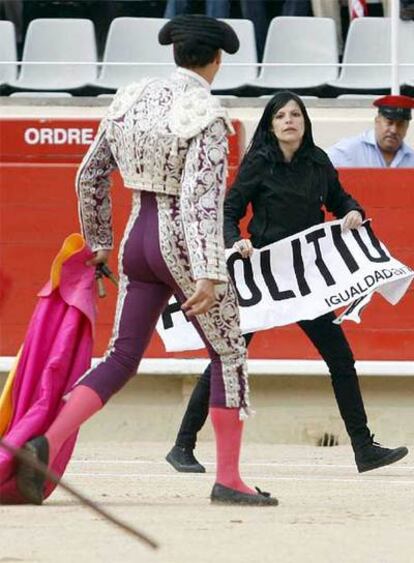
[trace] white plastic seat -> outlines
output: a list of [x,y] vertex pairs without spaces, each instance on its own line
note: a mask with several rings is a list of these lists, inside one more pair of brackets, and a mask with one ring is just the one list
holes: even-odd
[[46,98],[50,97],[55,98],[65,98],[72,97],[72,94],[65,92],[58,92],[36,91],[20,91],[18,92],[14,92],[10,94],[10,97],[14,97],[27,98],[27,97],[34,98],[39,98],[37,97]]
[[410,60],[409,59],[410,67],[400,67],[400,73],[402,70],[402,78],[401,82],[407,85],[414,87],[414,21],[409,21],[407,22],[402,22],[407,28],[407,33],[405,34],[405,38],[407,41],[407,45],[403,47],[406,48],[408,52],[406,53]]
[[[250,20],[242,19],[224,19],[223,21],[227,23],[234,29],[238,36],[240,41],[240,47],[236,54],[230,55],[222,50],[222,62],[223,64],[215,78],[212,86],[214,90],[220,90],[236,88],[246,84],[256,79],[258,74],[257,63],[257,54],[254,28],[253,24]],[[225,66],[227,63],[251,63],[253,66]]]
[[[320,99],[318,96],[308,95],[302,95],[299,97],[303,100],[315,100]],[[259,98],[262,99],[267,99],[269,100],[274,97],[274,94],[268,94],[264,95],[260,95]]]
[[15,28],[13,23],[9,21],[0,20],[0,60],[11,64],[0,64],[0,84],[8,82],[11,80],[15,80],[17,75],[17,56],[16,43]]
[[[144,77],[162,77],[170,75],[175,67],[172,46],[163,46],[158,43],[158,34],[161,28],[168,20],[160,18],[145,18],[123,17],[114,19],[111,23],[106,42],[103,59],[103,63],[114,62],[130,63],[132,64],[119,66],[113,65],[103,65],[98,79],[92,82],[92,85],[104,88],[115,89],[137,81]],[[169,63],[164,65],[148,64],[144,65],[141,63]]]
[[[257,80],[249,83],[252,85],[267,88],[308,88],[317,87],[337,77],[338,73],[338,51],[336,33],[334,21],[329,18],[307,17],[282,17],[275,17],[271,22],[266,39],[263,59],[263,63],[312,63],[316,66],[285,66],[263,67]],[[330,65],[328,66],[318,66],[317,62]]]
[[[8,81],[9,85],[20,89],[43,90],[66,90],[78,88],[95,79],[97,74],[97,61],[95,31],[92,21],[85,19],[51,19],[38,19],[30,22],[26,35],[23,52],[22,62],[66,62],[70,64],[58,64],[22,65],[21,71],[17,80]],[[76,62],[89,63],[80,65],[72,64]]]
[[[391,66],[373,66],[373,64],[391,63],[391,22],[390,18],[371,17],[355,18],[351,23],[347,37],[344,52],[343,63],[363,63],[367,66],[343,67],[337,80],[329,82],[329,85],[340,89],[365,90],[379,90],[391,88]],[[401,66],[399,70],[399,80],[401,85],[414,74],[414,24],[410,22],[399,21],[399,53],[400,63],[409,63],[413,66]]]
[[342,94],[336,97],[336,99],[350,100],[362,100],[373,101],[377,99],[379,95],[373,94]]

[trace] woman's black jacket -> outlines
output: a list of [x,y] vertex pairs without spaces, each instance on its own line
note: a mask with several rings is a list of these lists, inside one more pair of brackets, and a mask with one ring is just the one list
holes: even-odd
[[269,157],[266,151],[256,152],[254,156],[247,156],[241,166],[236,179],[226,197],[224,205],[224,235],[226,247],[230,247],[241,238],[239,225],[239,221],[245,216],[248,204],[252,204],[253,215],[248,227],[253,247],[260,248],[324,221],[324,207],[338,218],[343,218],[350,210],[358,210],[364,218],[364,212],[358,202],[345,192],[339,181],[337,173],[325,152],[317,147],[300,148],[290,163],[285,162],[281,154]]

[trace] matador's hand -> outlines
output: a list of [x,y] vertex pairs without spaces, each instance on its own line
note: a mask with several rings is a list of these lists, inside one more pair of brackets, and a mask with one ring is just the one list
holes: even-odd
[[342,221],[342,232],[344,232],[350,229],[356,229],[362,225],[363,219],[361,213],[358,211],[355,210],[348,212],[344,217]]
[[251,242],[250,239],[242,239],[240,240],[235,242],[233,246],[233,249],[237,250],[242,256],[244,258],[250,257],[253,253],[253,247]]
[[216,298],[214,288],[215,285],[213,280],[207,279],[200,279],[196,281],[196,288],[192,296],[183,303],[182,308],[185,312],[187,316],[192,316],[205,313],[214,305]]
[[99,264],[105,264],[108,262],[111,251],[109,250],[99,250],[94,253],[94,257],[85,263],[89,266],[95,266]]

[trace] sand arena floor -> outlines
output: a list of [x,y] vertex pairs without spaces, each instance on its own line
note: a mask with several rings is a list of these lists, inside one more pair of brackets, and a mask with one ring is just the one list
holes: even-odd
[[214,476],[214,447],[212,443],[203,443],[198,450],[200,461],[206,462],[207,475],[177,474],[163,459],[171,444],[142,442],[107,444],[100,442],[80,442],[65,476],[66,481],[80,489],[94,500],[159,541],[160,549],[153,551],[111,525],[60,490],[55,491],[42,507],[22,506],[0,506],[0,563],[13,562],[87,563],[102,562],[127,563],[300,563],[409,563],[414,562],[414,461],[410,455],[398,464],[363,475],[356,473],[350,446],[327,448],[274,445],[245,445],[243,452],[243,473],[247,481],[273,493],[281,501],[277,508],[212,507],[208,499]]

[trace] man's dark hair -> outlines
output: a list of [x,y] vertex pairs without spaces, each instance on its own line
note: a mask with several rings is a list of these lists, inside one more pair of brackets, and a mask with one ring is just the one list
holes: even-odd
[[214,60],[217,55],[218,49],[202,43],[194,39],[190,39],[185,41],[174,43],[174,59],[177,66],[187,68],[194,68],[203,67],[214,61]]

